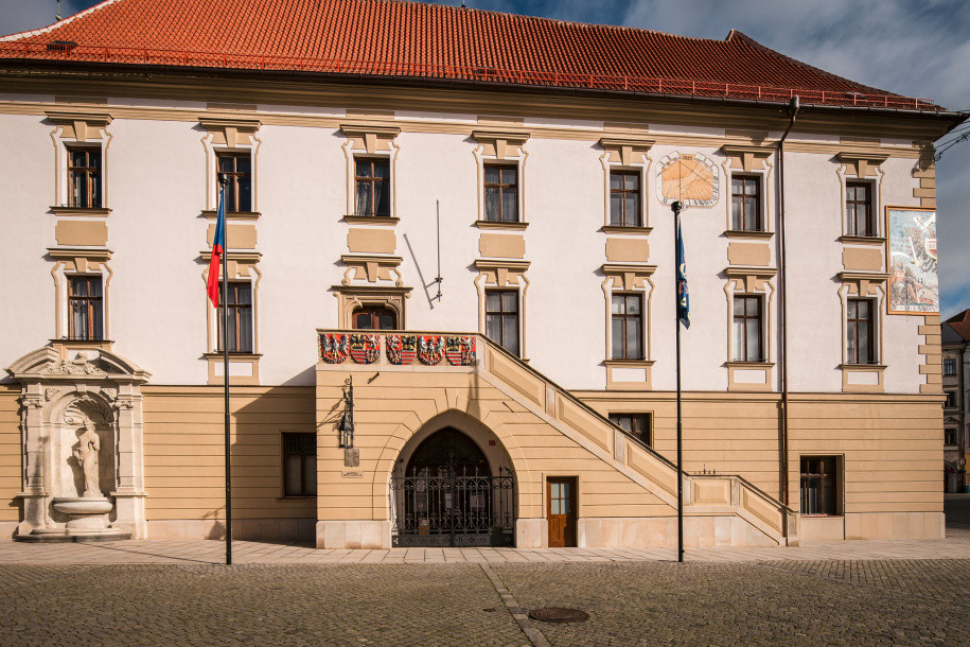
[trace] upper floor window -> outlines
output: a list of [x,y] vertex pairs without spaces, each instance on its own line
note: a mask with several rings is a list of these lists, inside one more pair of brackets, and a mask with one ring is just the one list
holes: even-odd
[[957,393],[956,389],[951,391],[946,391],[945,394],[946,398],[944,406],[947,408],[953,408],[958,406],[957,397]]
[[102,205],[101,176],[102,172],[102,152],[100,148],[84,147],[68,147],[69,207],[88,209],[100,209]]
[[611,226],[638,227],[642,225],[641,210],[641,190],[640,173],[633,171],[610,171],[610,222]]
[[612,294],[611,311],[612,359],[643,359],[644,355],[643,342],[643,328],[642,297],[638,294]]
[[758,296],[740,295],[733,298],[733,331],[734,361],[749,362],[759,362],[764,360],[763,347],[763,319],[762,298]]
[[956,376],[956,359],[951,357],[948,358],[944,358],[943,363],[943,376]]
[[75,340],[103,340],[103,293],[102,278],[99,274],[87,276],[73,276],[69,278],[68,285],[69,318],[68,333],[69,338]]
[[249,152],[243,153],[217,153],[218,172],[227,175],[228,181],[225,191],[225,207],[227,212],[250,212],[252,208],[252,160]]
[[[228,292],[228,352],[253,353],[253,313],[252,284],[247,281],[230,281],[227,286]],[[223,348],[222,313],[221,304],[218,319],[218,330],[217,347],[220,352]],[[220,304],[221,300],[221,289],[220,291]]]
[[485,212],[486,220],[493,222],[518,222],[518,167],[510,165],[484,164]]
[[355,161],[355,181],[356,193],[355,216],[390,217],[390,162],[388,158],[368,158],[356,157]]
[[625,414],[610,413],[609,418],[613,423],[642,440],[647,446],[652,445],[651,428],[651,413]]
[[846,323],[847,341],[847,364],[873,364],[877,362],[875,340],[873,300],[869,299],[851,298],[847,300],[847,319]]
[[948,427],[944,431],[944,445],[949,446],[957,446],[957,429]]
[[519,321],[518,292],[514,290],[486,290],[486,335],[514,355],[519,356]]
[[865,236],[869,237],[877,235],[876,230],[872,198],[872,184],[868,182],[846,182],[846,200],[847,234],[853,236]]
[[733,175],[732,180],[732,229],[736,231],[764,231],[761,209],[761,180],[760,176],[742,175]]
[[397,316],[395,312],[389,308],[378,306],[367,306],[353,311],[353,328],[356,330],[393,330],[397,329]]

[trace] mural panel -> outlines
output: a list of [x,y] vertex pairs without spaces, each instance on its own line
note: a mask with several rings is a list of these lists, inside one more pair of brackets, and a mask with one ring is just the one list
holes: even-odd
[[888,308],[889,314],[939,313],[939,294],[937,270],[937,258],[936,215],[934,209],[895,207],[886,207],[887,255],[890,274],[890,295]]

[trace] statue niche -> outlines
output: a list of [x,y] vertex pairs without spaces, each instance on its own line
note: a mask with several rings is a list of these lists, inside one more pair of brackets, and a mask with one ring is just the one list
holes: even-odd
[[101,440],[94,423],[89,420],[85,420],[82,428],[78,430],[79,438],[72,451],[76,467],[75,480],[79,495],[84,498],[103,498],[104,495],[100,485],[101,481],[100,457],[101,445]]

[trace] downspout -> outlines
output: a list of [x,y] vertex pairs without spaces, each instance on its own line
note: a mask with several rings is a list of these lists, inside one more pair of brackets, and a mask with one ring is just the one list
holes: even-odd
[[783,505],[790,506],[788,435],[789,423],[788,337],[787,332],[787,266],[785,222],[784,143],[794,125],[800,108],[798,95],[793,95],[788,109],[790,123],[778,143],[778,227],[779,303],[779,331],[781,352],[780,357],[782,372],[782,385],[779,439],[780,465],[780,494]]

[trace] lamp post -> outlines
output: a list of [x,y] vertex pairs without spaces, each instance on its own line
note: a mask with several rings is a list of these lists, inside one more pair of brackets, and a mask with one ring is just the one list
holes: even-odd
[[[675,310],[676,398],[677,421],[676,434],[677,505],[678,529],[678,562],[684,562],[683,531],[683,489],[682,466],[682,432],[681,379],[681,324],[680,317],[682,302],[682,294],[681,277],[683,263],[680,236],[680,226],[679,217],[683,206],[680,201],[674,201],[671,206],[674,215],[675,269],[674,273],[675,287]],[[682,289],[686,290],[686,278]]]

